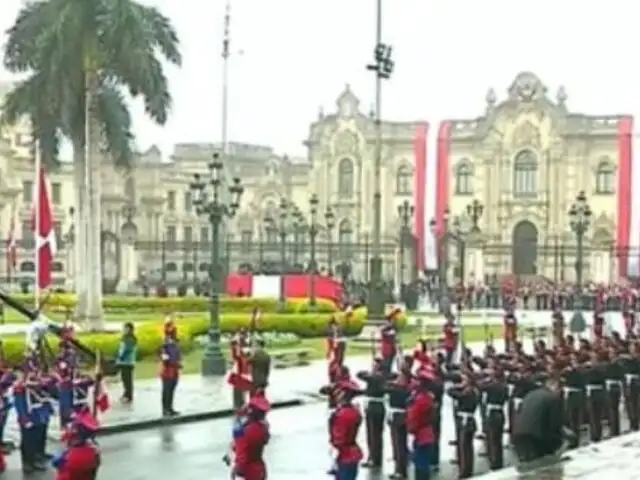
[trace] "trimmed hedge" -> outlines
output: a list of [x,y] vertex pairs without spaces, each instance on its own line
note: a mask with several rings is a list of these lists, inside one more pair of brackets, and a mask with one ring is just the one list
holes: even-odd
[[[209,298],[200,296],[170,297],[160,297],[128,296],[117,295],[104,297],[103,306],[106,312],[111,313],[123,312],[132,313],[156,312],[160,311],[189,313],[206,312],[209,307]],[[288,299],[282,310],[277,299],[266,298],[232,297],[222,296],[220,300],[221,312],[226,313],[251,313],[256,306],[264,312],[293,314],[294,313],[307,313],[313,311],[319,313],[330,313],[335,312],[339,309],[332,301],[324,299],[317,299],[315,307],[309,306],[309,299],[302,298]],[[77,300],[75,294],[51,294],[48,299],[44,310],[62,312],[74,308]],[[30,294],[18,294],[14,297],[26,304],[34,305],[34,296]]]
[[[316,313],[314,314],[264,314],[258,326],[259,331],[269,332],[292,333],[304,338],[318,337],[324,335],[329,321],[329,315]],[[156,355],[163,341],[163,321],[159,321],[156,317],[147,322],[138,323],[136,329],[139,359]],[[192,350],[195,344],[194,339],[208,332],[209,320],[205,315],[187,315],[176,320],[181,347],[184,353]],[[107,357],[115,354],[120,338],[120,333],[87,333],[78,333],[78,338],[92,350],[100,350]],[[25,335],[8,335],[2,339],[6,360],[11,364],[17,364],[22,361],[25,345]],[[366,315],[366,309],[359,309],[348,319],[342,314],[335,315],[347,335],[357,335],[362,330]],[[250,317],[246,314],[225,314],[221,320],[221,333],[232,333],[240,327],[249,327]],[[398,328],[406,327],[406,317],[398,319]],[[57,341],[52,341],[51,346],[55,353],[57,349]]]

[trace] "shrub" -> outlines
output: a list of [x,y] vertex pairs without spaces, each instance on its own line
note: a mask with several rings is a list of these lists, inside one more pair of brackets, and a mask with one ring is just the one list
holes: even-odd
[[[130,313],[159,312],[157,311],[191,313],[208,311],[209,301],[208,297],[188,296],[161,297],[147,296],[130,296],[116,295],[104,297],[103,304],[105,311],[111,313],[121,312]],[[316,313],[331,313],[337,311],[336,305],[331,300],[318,299],[315,306],[311,309],[308,299],[287,299],[284,309],[281,309],[278,300],[269,298],[229,297],[224,296],[219,299],[222,313],[251,313],[257,306],[264,312],[299,313],[306,313],[312,311]],[[44,309],[51,311],[64,311],[74,308],[76,303],[76,296],[72,294],[52,294],[48,299]],[[33,305],[35,301],[33,295],[20,294],[15,297],[26,304]]]

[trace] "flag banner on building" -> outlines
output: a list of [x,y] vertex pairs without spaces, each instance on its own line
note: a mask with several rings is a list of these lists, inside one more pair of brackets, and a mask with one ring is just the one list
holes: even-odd
[[52,275],[51,266],[56,250],[56,243],[52,209],[47,187],[45,173],[43,168],[37,169],[37,176],[35,184],[36,190],[34,206],[32,214],[32,230],[34,233],[36,244],[36,252],[35,256],[36,268],[36,284],[39,289],[46,289],[52,284]]
[[[250,274],[231,274],[226,277],[226,294],[232,296],[242,296],[258,298],[280,298],[281,288],[284,288],[284,297],[289,298],[309,298],[311,291],[311,275],[305,274],[294,274],[281,276],[277,275],[258,275]],[[338,303],[342,301],[343,289],[341,283],[334,278],[316,275],[314,288],[316,297],[329,300]]]
[[624,116],[618,122],[617,130],[618,152],[617,175],[618,179],[617,190],[617,221],[616,244],[619,261],[619,276],[624,277],[640,277],[640,136],[634,132],[633,117]]
[[445,214],[449,200],[449,190],[450,136],[451,124],[447,120],[436,124],[422,123],[417,126],[414,137],[414,177],[415,181],[414,196],[414,234],[417,240],[418,252],[416,259],[418,271],[427,270],[437,270],[439,261],[440,244],[444,231]]
[[15,215],[16,214],[12,213],[11,221],[7,239],[6,244],[6,248],[7,276],[10,277],[16,271],[17,261],[17,246],[15,228]]

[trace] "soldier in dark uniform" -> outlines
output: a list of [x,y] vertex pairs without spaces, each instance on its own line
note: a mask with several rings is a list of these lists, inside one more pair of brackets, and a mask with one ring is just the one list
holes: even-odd
[[624,368],[622,363],[619,359],[618,351],[612,346],[609,351],[609,361],[605,367],[606,410],[609,427],[610,436],[616,436],[620,435],[620,410],[619,410],[624,380]]
[[[584,382],[584,378],[579,363],[579,359],[577,353],[572,353],[570,356],[570,364],[564,369],[562,373],[565,413],[568,427],[575,432],[579,432],[583,421]],[[577,435],[570,440],[569,445],[570,449],[579,447],[579,438]]]
[[640,352],[637,344],[633,342],[630,346],[630,353],[622,356],[620,361],[624,367],[625,373],[624,391],[625,407],[631,430],[636,431],[640,430]]
[[605,410],[605,385],[606,373],[605,366],[599,362],[600,359],[598,351],[592,350],[590,360],[584,367],[586,400],[589,417],[589,423],[590,441],[595,442],[601,441],[602,436],[602,417]]
[[365,416],[367,440],[368,452],[368,460],[361,465],[366,468],[381,468],[383,456],[383,436],[385,413],[384,397],[386,390],[386,385],[387,373],[381,358],[375,358],[371,372],[363,371],[357,373],[357,378],[365,382],[366,386],[364,392],[366,405],[365,410]]
[[256,338],[254,348],[249,358],[251,377],[254,389],[253,389],[252,393],[257,393],[264,392],[268,386],[271,366],[271,357],[265,349],[265,343],[263,338]]
[[475,419],[475,412],[480,401],[480,395],[471,373],[465,369],[461,375],[462,382],[448,389],[447,394],[456,401],[456,441],[459,475],[460,479],[473,477],[474,457],[473,441],[477,427]]
[[394,462],[395,466],[394,473],[389,476],[394,480],[403,480],[407,478],[408,464],[408,453],[406,417],[406,413],[407,403],[411,394],[411,387],[412,379],[411,370],[413,359],[411,356],[405,356],[399,372],[386,384],[386,390],[388,394],[389,409],[388,410],[388,420],[391,436]]
[[487,453],[491,470],[495,470],[503,468],[503,434],[505,423],[504,407],[508,399],[508,390],[504,373],[500,365],[494,361],[490,361],[490,368],[488,372],[488,377],[479,383],[480,391],[484,393],[485,399],[485,407],[484,411],[483,422],[485,429]]

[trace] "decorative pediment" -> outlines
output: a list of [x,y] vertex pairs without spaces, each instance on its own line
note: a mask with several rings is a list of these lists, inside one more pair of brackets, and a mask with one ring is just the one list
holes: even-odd
[[514,130],[512,136],[512,147],[517,149],[531,146],[540,147],[540,134],[539,127],[529,120],[527,119],[521,122]]
[[512,83],[508,90],[509,100],[521,102],[529,102],[546,98],[547,89],[536,75],[531,72],[526,71],[518,74]]
[[345,129],[336,133],[332,140],[334,156],[350,155],[354,155],[359,152],[361,144],[361,138],[358,133],[350,129]]

